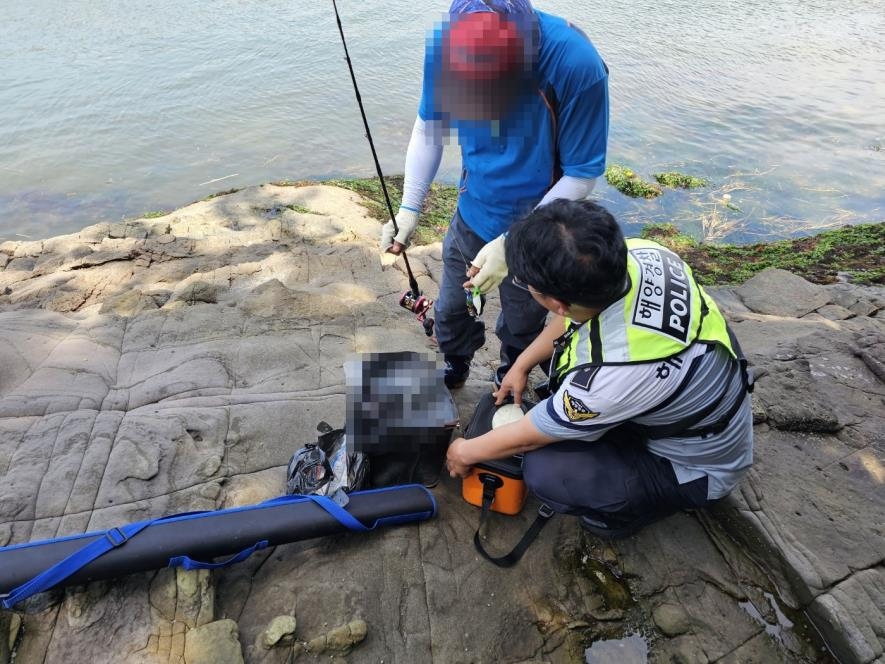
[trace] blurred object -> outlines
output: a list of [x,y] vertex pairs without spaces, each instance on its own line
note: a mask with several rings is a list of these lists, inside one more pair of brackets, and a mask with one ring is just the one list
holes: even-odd
[[453,429],[458,424],[458,413],[450,392],[444,385],[443,367],[437,355],[409,351],[366,354],[345,363],[347,412],[346,423],[347,448],[353,453],[362,453],[370,458],[369,484],[376,487],[415,482],[430,486],[437,484]]

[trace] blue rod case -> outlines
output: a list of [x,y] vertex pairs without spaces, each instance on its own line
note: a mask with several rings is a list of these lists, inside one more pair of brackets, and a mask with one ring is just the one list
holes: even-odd
[[[181,514],[129,524],[108,530],[0,548],[0,598],[4,607],[9,608],[26,598],[54,587],[82,583],[165,567],[182,567],[186,569],[216,569],[244,560],[255,551],[271,546],[335,534],[348,530],[369,531],[381,526],[425,520],[436,516],[437,506],[432,494],[421,485],[404,485],[351,493],[346,509],[324,496],[283,496],[256,505],[222,510]],[[220,556],[232,556],[220,562],[203,562]]]

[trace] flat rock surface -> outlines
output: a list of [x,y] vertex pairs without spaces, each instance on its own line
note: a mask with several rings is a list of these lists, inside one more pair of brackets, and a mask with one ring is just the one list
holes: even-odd
[[[367,534],[338,535],[259,551],[245,562],[213,573],[160,570],[43,594],[0,616],[0,662],[287,662],[319,656],[309,644],[325,644],[322,657],[379,662],[583,662],[586,647],[636,635],[652,661],[829,661],[821,643],[801,628],[805,611],[843,662],[871,662],[884,656],[883,573],[885,339],[880,291],[849,286],[823,287],[765,272],[753,288],[722,289],[715,294],[760,375],[756,393],[756,466],[738,491],[711,513],[676,515],[622,542],[608,545],[583,534],[568,516],[554,519],[515,570],[501,570],[478,558],[471,544],[479,512],[460,498],[460,483],[446,478],[433,490],[440,507],[437,519]],[[0,246],[0,546],[75,534],[167,514],[249,505],[284,493],[286,463],[294,450],[313,439],[318,421],[344,422],[344,362],[356,351],[435,350],[417,322],[397,304],[406,282],[401,262],[382,266],[375,249],[378,227],[353,194],[336,188],[261,186],[197,203],[160,218],[91,226],[74,235]],[[474,361],[472,377],[456,397],[464,426],[497,363],[492,333]],[[496,553],[511,547],[534,518],[533,502],[519,517],[492,516],[485,544]],[[439,245],[409,251],[421,288],[433,297],[440,268]],[[798,286],[810,294],[789,311],[760,304],[760,288],[775,301],[788,301]],[[269,627],[297,623],[294,633],[267,642]],[[499,308],[492,296],[485,317],[491,323]]]

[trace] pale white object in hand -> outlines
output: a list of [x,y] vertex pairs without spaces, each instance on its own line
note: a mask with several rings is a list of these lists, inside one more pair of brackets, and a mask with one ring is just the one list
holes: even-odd
[[505,404],[498,408],[492,418],[492,429],[498,428],[501,426],[515,422],[522,418],[524,414],[522,408],[514,404]]

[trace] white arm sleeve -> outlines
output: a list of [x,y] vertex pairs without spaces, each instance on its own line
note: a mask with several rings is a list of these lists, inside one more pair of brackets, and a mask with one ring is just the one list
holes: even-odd
[[551,188],[538,204],[537,208],[544,205],[555,199],[580,200],[586,198],[592,192],[597,178],[582,178],[564,175]]
[[419,212],[423,209],[423,205],[429,189],[439,167],[443,153],[443,145],[434,140],[432,131],[425,121],[418,117],[415,122],[406,155],[404,173],[403,193],[401,206]]

